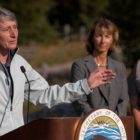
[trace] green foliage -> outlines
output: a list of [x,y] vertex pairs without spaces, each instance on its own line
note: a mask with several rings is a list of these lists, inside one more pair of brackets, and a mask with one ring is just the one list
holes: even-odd
[[[125,46],[124,50],[125,54],[125,61],[127,66],[131,66],[135,63],[138,58],[140,49],[139,50],[140,42],[140,7],[140,1],[138,0],[132,1],[134,0],[75,0],[42,0],[38,1],[32,0],[0,0],[0,5],[5,7],[15,12],[17,16],[19,22],[20,34],[20,43],[39,42],[43,43],[46,42],[48,43],[56,41],[62,33],[63,29],[63,25],[69,23],[72,27],[72,31],[77,33],[80,25],[84,25],[89,28],[92,23],[97,17],[101,16],[105,16],[112,20],[119,27],[120,31],[121,46]],[[127,61],[129,57],[130,61]]]
[[42,67],[44,63],[50,65],[48,66],[58,65],[64,63],[66,63],[74,61],[77,59],[79,59],[87,55],[86,53],[85,44],[85,43],[78,41],[72,41],[72,40],[68,42],[67,43],[62,40],[59,40],[58,42],[51,44],[47,45],[47,47],[44,45],[40,44],[36,44],[30,47],[28,46],[29,47],[24,46],[19,49],[19,53],[27,59],[33,67],[37,68],[41,68],[41,65]]
[[1,0],[0,3],[3,6],[15,12],[17,16],[19,22],[20,34],[21,34],[20,39],[20,43],[27,43],[31,41],[44,42],[50,42],[57,39],[62,32],[63,30],[63,25],[65,24],[69,24],[73,27],[73,32],[78,31],[81,24],[87,26],[104,10],[108,3],[108,0],[102,0],[102,2],[99,0],[93,0],[95,1],[89,0],[42,0],[38,1],[30,0]]
[[57,23],[59,24],[59,28],[60,28],[65,24],[70,24],[73,28],[75,31],[80,25],[84,25],[88,26],[97,16],[101,15],[101,14],[108,4],[108,0],[101,0],[103,1],[97,0],[75,0],[55,0],[55,2],[56,2],[54,6],[50,8],[49,13],[50,20],[52,24]]
[[99,0],[93,0],[95,1],[91,0],[81,0],[80,3],[81,10],[80,14],[80,18],[82,22],[86,24],[88,27],[89,23],[90,25],[92,21],[93,23],[94,21],[97,17],[102,16],[102,14],[108,5],[108,0],[101,0],[103,1]]
[[[140,1],[138,0],[132,1],[134,0],[122,0],[124,1],[118,0],[110,0],[109,3],[108,9],[106,10],[105,15],[107,16],[115,22],[119,28],[120,29],[120,33],[121,43],[125,46],[124,50],[125,58],[126,56],[125,62],[127,65],[128,66],[132,67],[135,63],[138,58],[139,53],[140,51],[139,47],[140,43],[140,8],[139,10],[140,5]],[[129,58],[129,62],[128,60]]]
[[8,4],[7,6],[7,1],[2,0],[0,5],[13,11],[14,11],[17,16],[17,17],[19,24],[20,33],[21,35],[19,39],[20,39],[20,43],[25,44],[23,43],[28,43],[33,41],[36,42],[43,42],[47,43],[52,41],[57,38],[58,38],[59,34],[58,33],[49,23],[47,17],[47,11],[49,10],[49,6],[53,5],[54,3],[49,0],[42,0],[38,1],[30,0],[8,0]]

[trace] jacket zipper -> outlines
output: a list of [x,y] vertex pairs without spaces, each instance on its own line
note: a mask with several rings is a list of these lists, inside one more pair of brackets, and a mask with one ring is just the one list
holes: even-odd
[[[9,72],[7,69],[3,64],[1,64],[2,66],[7,79],[7,82],[10,87],[10,90],[9,88],[11,101],[10,111],[14,110],[13,109],[13,105],[12,107],[13,103],[14,91],[14,85],[12,75],[11,77],[10,66],[9,68]],[[11,85],[11,87],[10,84],[8,77],[10,77]]]

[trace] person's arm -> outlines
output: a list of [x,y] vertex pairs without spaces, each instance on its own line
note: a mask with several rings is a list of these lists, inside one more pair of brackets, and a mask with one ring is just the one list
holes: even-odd
[[[31,101],[35,104],[43,104],[49,106],[47,107],[51,107],[56,104],[64,102],[68,102],[68,103],[78,99],[82,96],[84,95],[88,95],[91,91],[94,88],[99,85],[108,83],[107,82],[106,79],[109,78],[114,78],[114,76],[115,74],[110,71],[106,70],[108,71],[102,72],[96,71],[90,74],[89,78],[87,79],[80,80],[75,83],[67,83],[63,86],[61,87],[58,85],[56,85],[50,86],[46,80],[29,65],[24,67],[26,67],[26,73],[28,78],[30,82],[31,88],[31,92],[30,97]],[[28,96],[28,85],[26,82],[26,85],[25,92],[26,90],[25,97],[26,99]]]
[[140,75],[139,71],[140,71],[139,65],[140,65],[139,63],[140,61],[138,61],[137,64],[136,64],[128,78],[128,86],[130,97],[130,101],[131,105],[130,103],[131,107],[130,105],[132,113],[132,114],[134,118],[135,124],[139,132],[140,132],[140,105],[139,101],[140,103],[140,97],[139,99],[140,93],[139,95],[140,91],[140,84],[139,79],[138,81]]
[[137,102],[138,104],[138,97],[137,96],[133,96],[129,99],[131,99],[130,102],[131,100],[131,105],[132,113],[134,117],[135,124],[139,132],[140,132],[140,107],[139,109]]
[[[89,73],[88,73],[86,68],[82,62],[75,62],[72,64],[71,71],[71,75],[70,79],[71,77],[70,81],[72,82],[75,82],[84,78],[88,77]],[[78,100],[77,100],[76,104],[75,109],[78,114],[88,114],[86,113],[91,112],[92,109],[90,105],[87,100],[87,96],[86,95],[84,96]]]

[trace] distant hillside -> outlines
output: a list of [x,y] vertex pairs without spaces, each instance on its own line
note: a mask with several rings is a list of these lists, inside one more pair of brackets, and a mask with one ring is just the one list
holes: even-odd
[[[20,46],[19,53],[20,54],[26,58],[33,67],[37,70],[46,78],[50,85],[51,84],[57,84],[61,85],[66,82],[69,81],[69,78],[71,63],[77,59],[81,59],[80,58],[85,56],[86,55],[85,42],[75,41],[66,42],[60,41],[48,46],[46,46],[38,44],[32,44],[28,46]],[[32,104],[30,104],[30,112],[33,112],[39,109],[41,108],[39,106],[35,106]],[[24,113],[26,116],[27,102],[25,102],[24,107]]]
[[46,46],[38,44],[33,44],[29,46],[21,47],[19,53],[23,56],[30,62],[33,67],[37,69],[41,67],[45,64],[50,65],[48,66],[56,65],[60,64],[67,63],[74,61],[86,55],[85,43],[84,42],[76,41],[72,41],[66,42],[60,41],[48,46]]

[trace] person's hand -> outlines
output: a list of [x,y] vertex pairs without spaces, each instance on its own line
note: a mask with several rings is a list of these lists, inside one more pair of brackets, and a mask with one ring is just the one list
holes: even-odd
[[87,79],[89,87],[92,89],[98,86],[105,84],[109,84],[112,82],[110,80],[116,77],[116,75],[113,71],[112,73],[112,70],[108,70],[108,69],[100,71],[98,68],[97,70],[93,71],[90,75],[88,79]]

